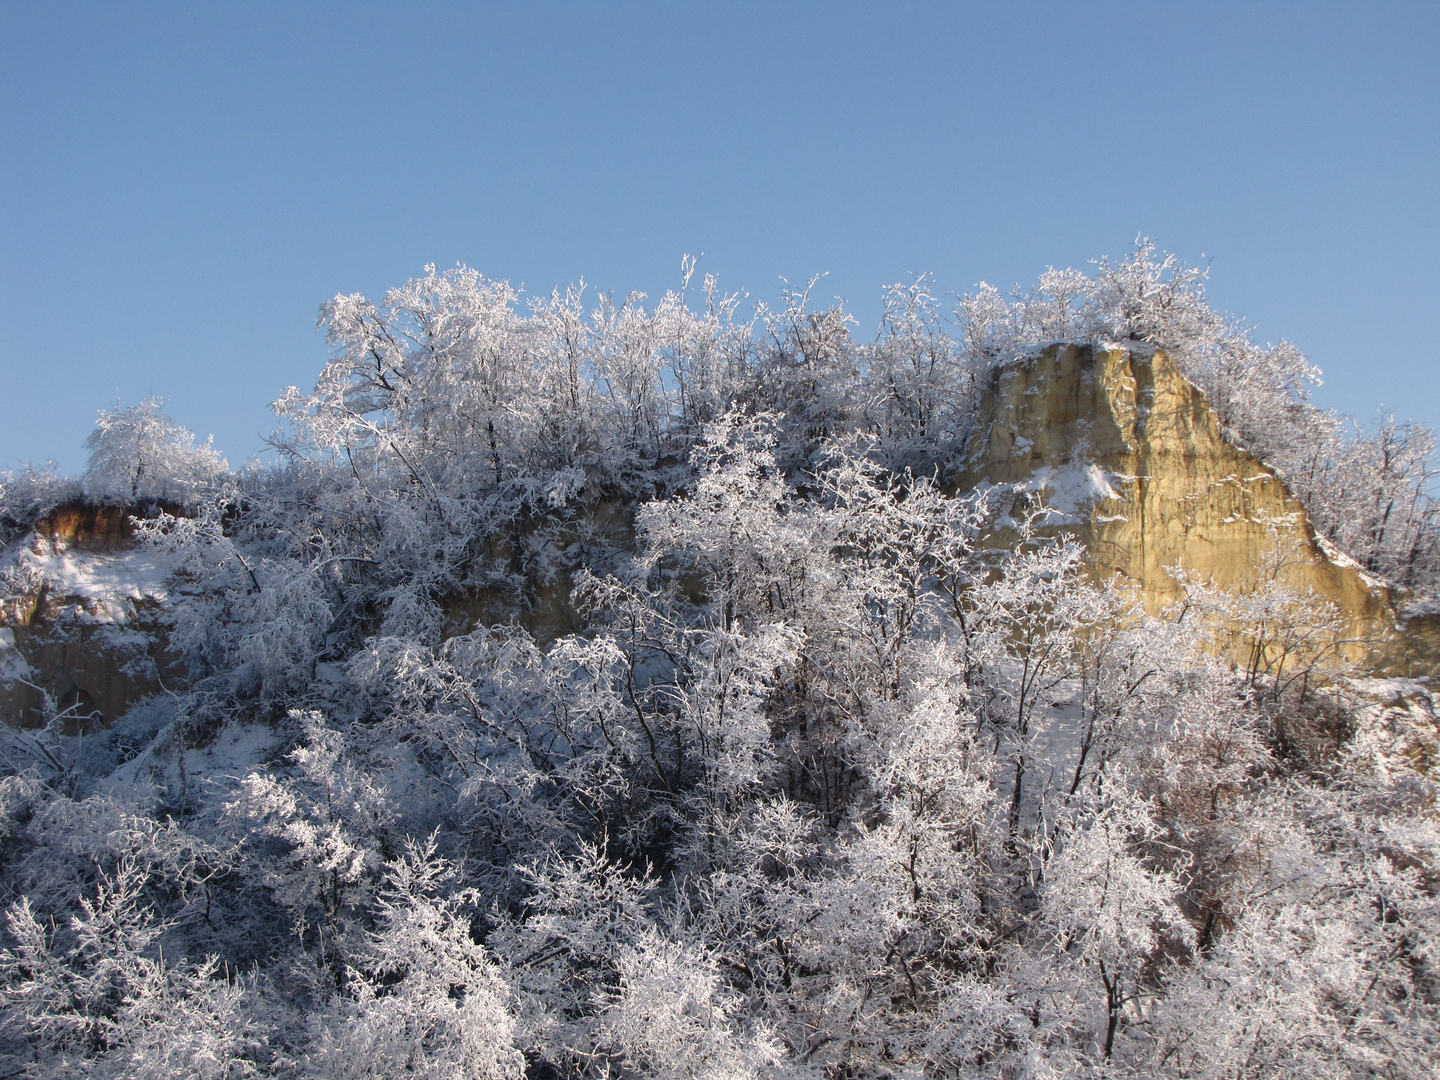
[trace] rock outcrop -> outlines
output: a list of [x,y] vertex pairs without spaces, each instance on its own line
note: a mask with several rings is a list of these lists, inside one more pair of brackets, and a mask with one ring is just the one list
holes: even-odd
[[37,522],[30,537],[0,558],[0,721],[19,727],[36,727],[56,712],[64,714],[64,728],[71,733],[115,721],[139,700],[160,690],[167,662],[161,621],[166,571],[148,552],[135,547],[131,517],[141,508],[73,502],[62,505]]
[[1032,506],[1048,508],[1039,521],[1044,531],[1068,530],[1087,546],[1092,572],[1102,578],[1116,575],[1135,588],[1148,611],[1155,614],[1184,597],[1186,588],[1170,569],[1236,594],[1253,593],[1271,580],[1333,604],[1344,622],[1345,653],[1353,659],[1372,657],[1394,637],[1395,619],[1389,590],[1315,535],[1304,507],[1276,473],[1224,435],[1202,392],[1185,378],[1164,353],[1143,347],[1060,344],[996,367],[982,396],[979,423],[968,441],[954,480],[957,491],[987,484],[1017,484]]

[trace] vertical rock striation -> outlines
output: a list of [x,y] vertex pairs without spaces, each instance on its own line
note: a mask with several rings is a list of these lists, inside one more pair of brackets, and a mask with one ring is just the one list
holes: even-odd
[[[1184,588],[1170,568],[1235,593],[1253,592],[1272,580],[1334,604],[1345,624],[1345,637],[1379,643],[1392,634],[1395,622],[1388,590],[1315,534],[1304,507],[1274,471],[1224,435],[1204,396],[1163,353],[1143,346],[1057,344],[996,367],[983,393],[978,423],[968,440],[955,479],[959,491],[986,484],[1016,484],[1032,506],[1048,508],[1040,519],[1046,531],[1068,530],[1087,546],[1094,574],[1131,583],[1149,611],[1155,614],[1184,597]],[[1371,650],[1356,646],[1348,651],[1357,658]]]

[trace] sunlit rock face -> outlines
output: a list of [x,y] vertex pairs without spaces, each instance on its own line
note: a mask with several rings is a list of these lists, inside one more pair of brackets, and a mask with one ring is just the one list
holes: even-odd
[[165,661],[161,617],[167,571],[150,551],[135,546],[131,518],[138,508],[73,502],[57,508],[36,524],[33,534],[0,557],[0,720],[13,726],[35,727],[61,712],[63,729],[71,733],[113,722],[141,699],[162,690]]
[[52,548],[62,547],[79,551],[112,551],[130,547],[133,536],[132,515],[136,508],[117,504],[94,504],[81,500],[73,500],[58,506],[35,525],[36,538],[49,542]]
[[[995,368],[982,397],[978,424],[968,440],[955,482],[958,491],[986,484],[1018,484],[1027,495],[1011,514],[1044,506],[1037,522],[1045,533],[1067,529],[1086,545],[1097,577],[1115,576],[1134,587],[1148,611],[1155,614],[1183,599],[1186,590],[1170,568],[1236,593],[1251,593],[1272,579],[1335,604],[1344,621],[1346,637],[1376,641],[1393,634],[1394,622],[1389,591],[1313,533],[1305,509],[1278,476],[1247,451],[1226,438],[1200,390],[1184,378],[1164,353],[1143,347],[1058,344]],[[1350,658],[1361,659],[1371,650],[1357,646],[1345,649]]]

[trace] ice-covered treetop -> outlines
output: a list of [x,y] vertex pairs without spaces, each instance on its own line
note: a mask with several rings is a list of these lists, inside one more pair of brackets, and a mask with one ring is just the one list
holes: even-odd
[[86,496],[92,500],[132,503],[148,500],[165,500],[185,505],[212,488],[228,470],[228,464],[213,447],[211,438],[198,445],[193,434],[161,411],[162,398],[149,397],[136,406],[118,406],[100,412],[95,428],[84,444],[91,454],[82,482]]

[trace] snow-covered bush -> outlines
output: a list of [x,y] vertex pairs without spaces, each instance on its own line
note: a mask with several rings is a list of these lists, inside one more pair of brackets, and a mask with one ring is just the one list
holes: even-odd
[[41,468],[30,466],[18,472],[8,471],[0,472],[0,544],[7,544],[13,539],[29,530],[37,520],[56,507],[82,494],[82,486],[73,479],[60,476],[52,464]]
[[139,405],[100,411],[95,429],[85,442],[90,458],[82,481],[85,493],[91,500],[131,504],[143,501],[167,501],[187,506],[215,487],[227,473],[228,465],[211,446],[211,439],[197,446],[194,435],[163,414],[159,398],[145,398]]

